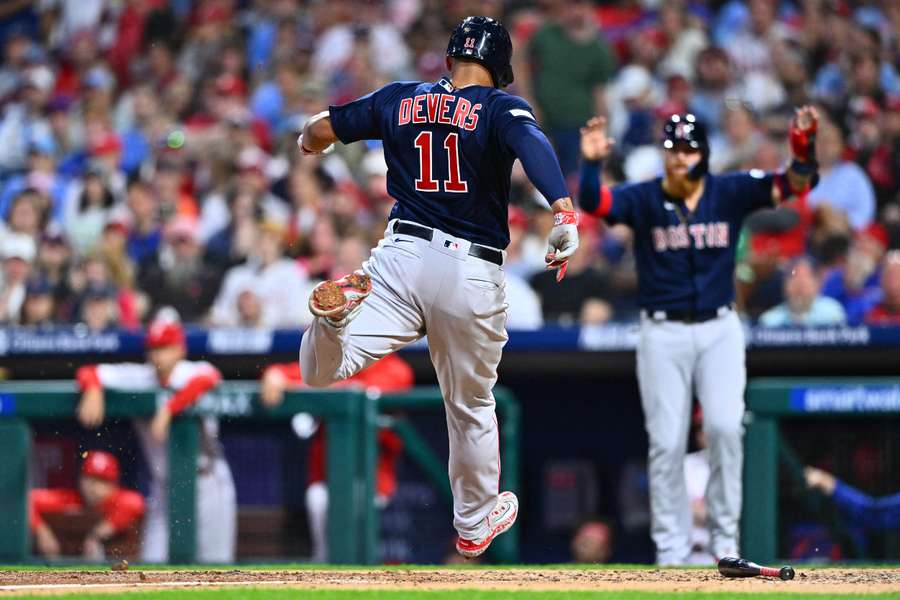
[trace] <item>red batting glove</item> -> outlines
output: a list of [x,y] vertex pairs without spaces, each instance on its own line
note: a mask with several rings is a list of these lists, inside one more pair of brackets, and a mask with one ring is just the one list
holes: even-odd
[[805,163],[815,159],[814,150],[815,137],[817,130],[817,121],[813,120],[810,126],[804,129],[799,128],[796,117],[791,122],[789,133],[790,144],[794,157],[799,161]]

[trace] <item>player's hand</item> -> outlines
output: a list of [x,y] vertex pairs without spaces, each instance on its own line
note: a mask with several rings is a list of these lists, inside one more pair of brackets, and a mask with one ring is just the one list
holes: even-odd
[[593,117],[587,122],[586,126],[580,129],[581,137],[581,154],[584,159],[593,161],[605,159],[610,153],[615,140],[606,136],[606,121],[605,117]]
[[105,403],[104,394],[102,388],[93,388],[85,391],[82,395],[81,400],[76,410],[77,419],[81,425],[87,428],[96,428],[104,421]]
[[795,159],[801,162],[805,163],[815,159],[815,138],[818,122],[818,113],[814,106],[805,105],[796,110],[795,115],[791,123],[789,131],[789,136],[792,153]]
[[163,442],[167,439],[172,417],[171,413],[167,407],[163,406],[158,409],[151,422],[150,429],[152,437],[159,442]]
[[818,120],[818,113],[816,107],[809,105],[805,105],[796,110],[795,121],[798,128],[804,131],[815,130]]
[[806,467],[804,470],[804,475],[808,487],[812,489],[818,489],[828,496],[831,496],[834,492],[837,481],[833,475],[825,471],[812,467]]
[[270,368],[265,373],[262,379],[260,392],[262,404],[266,407],[272,408],[281,404],[283,400],[285,390],[287,386],[287,379],[283,373],[277,368]]
[[578,217],[574,210],[563,210],[554,213],[555,223],[548,239],[548,247],[545,259],[548,269],[557,269],[556,281],[560,282],[566,274],[568,260],[578,247],[579,239],[577,227]]
[[103,543],[98,538],[90,534],[84,539],[82,552],[84,559],[92,561],[102,561],[105,557],[105,549]]
[[297,143],[298,147],[303,155],[308,155],[327,154],[331,153],[334,149],[334,144],[331,144],[324,149],[320,151],[315,151],[308,148],[304,145],[303,141],[304,135],[301,133],[298,138]]
[[38,552],[45,557],[50,558],[55,558],[59,557],[61,551],[59,542],[55,535],[46,523],[42,523],[35,531],[35,541]]

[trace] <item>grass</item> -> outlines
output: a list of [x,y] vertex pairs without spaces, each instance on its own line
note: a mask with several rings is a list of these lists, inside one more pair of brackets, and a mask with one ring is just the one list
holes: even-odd
[[[701,592],[581,591],[511,591],[455,590],[445,591],[379,590],[366,591],[356,590],[250,589],[191,590],[140,591],[127,594],[135,600],[313,600],[507,600],[513,593],[516,600],[663,600],[671,598],[678,600],[783,600],[787,597],[791,600],[847,600],[853,598],[879,600],[891,598],[897,599],[897,594],[804,594]],[[112,600],[115,596],[111,594],[76,594],[25,596],[31,599],[58,600],[62,598],[69,600]]]

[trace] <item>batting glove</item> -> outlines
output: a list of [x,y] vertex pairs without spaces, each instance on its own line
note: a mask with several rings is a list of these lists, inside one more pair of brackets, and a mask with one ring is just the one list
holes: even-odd
[[560,211],[555,214],[555,223],[548,240],[548,247],[545,259],[547,263],[547,269],[557,269],[556,281],[560,282],[566,274],[568,260],[578,247],[579,239],[577,227],[578,217],[576,211]]

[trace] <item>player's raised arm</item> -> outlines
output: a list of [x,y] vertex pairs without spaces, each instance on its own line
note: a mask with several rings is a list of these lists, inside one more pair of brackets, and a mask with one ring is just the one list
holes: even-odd
[[792,160],[787,170],[775,178],[775,184],[772,191],[773,201],[777,203],[807,192],[818,182],[818,165],[815,154],[815,140],[818,122],[818,113],[814,107],[806,105],[798,109],[791,123],[789,132]]
[[602,184],[601,178],[603,161],[608,157],[614,144],[615,140],[607,136],[606,129],[606,119],[602,117],[593,117],[581,130],[581,153],[583,161],[579,187],[578,202],[583,211],[599,216],[606,216],[612,203],[612,196],[610,190]]
[[519,159],[528,178],[549,202],[555,218],[554,225],[548,240],[548,246],[545,258],[548,269],[557,269],[557,282],[565,276],[568,260],[578,247],[577,217],[572,200],[568,192],[557,157],[548,139],[527,110],[514,108],[508,111],[521,118],[514,119],[505,130],[505,138],[508,145]]

